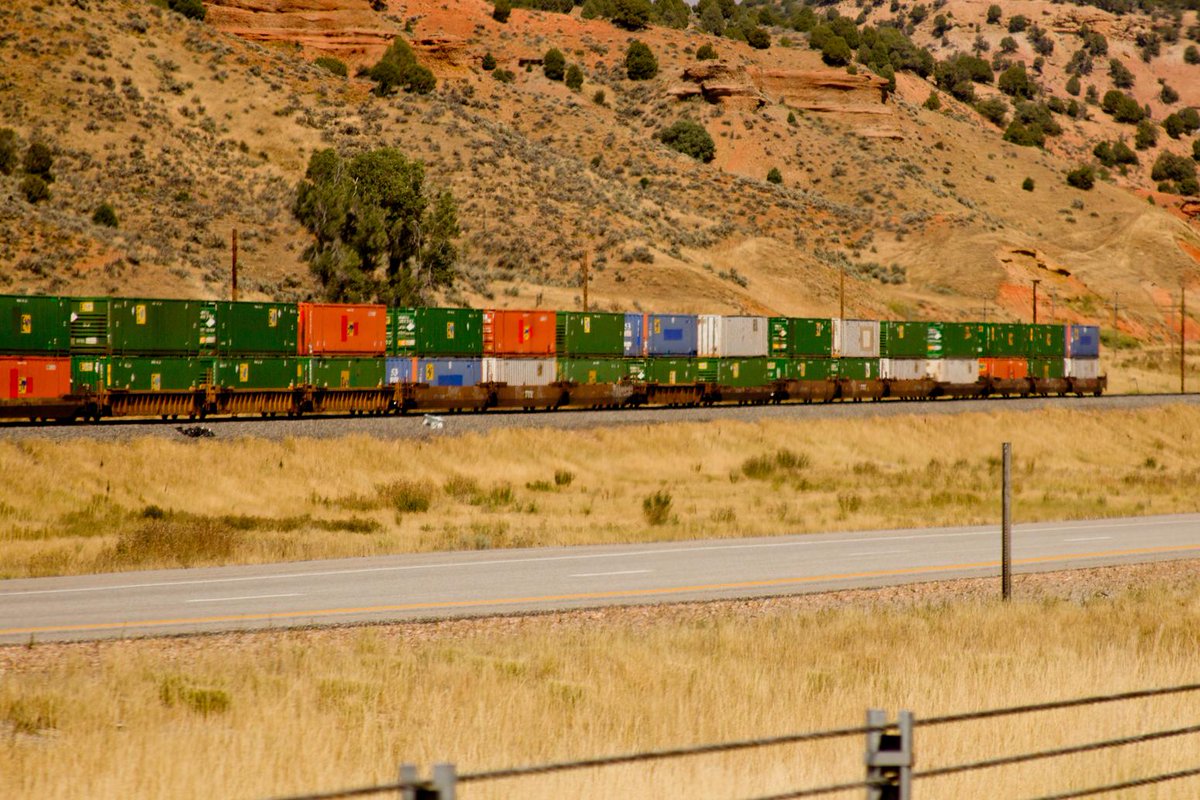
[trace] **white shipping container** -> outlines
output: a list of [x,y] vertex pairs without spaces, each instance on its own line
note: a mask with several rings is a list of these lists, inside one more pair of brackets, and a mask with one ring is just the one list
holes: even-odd
[[1068,358],[1064,360],[1064,375],[1067,377],[1083,379],[1095,379],[1099,377],[1099,359]]
[[758,357],[767,356],[769,344],[768,320],[764,317],[707,315],[698,315],[698,356],[703,357]]
[[834,318],[833,323],[833,356],[851,358],[878,358],[880,354],[879,334],[880,326],[879,321],[840,319]]
[[930,376],[931,362],[927,359],[880,359],[880,378],[894,380],[921,380]]
[[934,359],[929,362],[931,366],[931,376],[936,381],[941,383],[962,384],[971,384],[976,383],[979,377],[979,359]]
[[527,359],[487,357],[482,359],[482,383],[505,383],[512,386],[543,386],[556,382],[556,358]]

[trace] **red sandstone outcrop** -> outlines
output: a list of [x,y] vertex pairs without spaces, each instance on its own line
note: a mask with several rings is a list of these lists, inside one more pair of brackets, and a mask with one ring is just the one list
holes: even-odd
[[369,63],[378,59],[397,35],[397,28],[373,10],[369,0],[209,0],[206,4],[208,10],[207,21],[218,29],[245,39],[264,43],[279,42],[295,43],[316,54],[327,54],[351,63]]

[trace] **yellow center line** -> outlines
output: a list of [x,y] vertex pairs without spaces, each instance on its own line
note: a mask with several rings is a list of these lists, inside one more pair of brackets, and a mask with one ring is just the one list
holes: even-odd
[[[553,595],[413,603],[277,612],[219,615],[166,619],[7,628],[0,628],[0,636],[42,633],[99,631],[126,628],[138,628],[339,616],[344,615],[464,608],[486,606],[646,597],[697,592],[764,588],[830,581],[888,577],[996,567],[1001,564],[998,560],[972,563],[857,572],[762,580],[628,590],[619,590]],[[1014,565],[1035,564],[1074,559],[1087,559],[1200,550],[1200,544],[1040,556],[1013,560]]]

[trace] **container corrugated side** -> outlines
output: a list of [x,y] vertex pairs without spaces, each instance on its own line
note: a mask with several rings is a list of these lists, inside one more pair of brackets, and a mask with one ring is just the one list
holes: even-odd
[[625,314],[604,312],[563,312],[559,311],[556,320],[556,353],[560,356],[620,356],[624,354]]
[[69,318],[69,344],[71,353],[104,354],[110,353],[109,340],[109,298],[70,298],[68,302]]
[[309,369],[308,358],[296,356],[288,357],[264,357],[220,358],[215,361],[214,384],[225,388],[249,390],[260,389],[286,389],[307,384]]
[[483,353],[483,312],[477,309],[461,308],[400,308],[390,310],[389,321],[391,330],[388,340],[390,353],[400,355],[412,355],[430,357],[477,356]]
[[1030,358],[1028,361],[1028,376],[1040,379],[1055,379],[1065,377],[1064,371],[1065,367],[1065,359],[1059,358]]
[[1021,357],[986,357],[979,359],[979,371],[980,375],[996,379],[1005,380],[1020,379],[1028,376],[1028,359]]
[[644,326],[644,332],[647,356],[695,356],[697,352],[697,317],[692,315],[647,314]]
[[944,358],[930,361],[931,367],[931,376],[936,382],[954,384],[973,384],[979,380],[979,358]]
[[769,333],[767,317],[741,316],[700,315],[697,318],[697,356],[702,357],[717,357],[738,358],[761,357],[768,355],[769,345]]
[[212,301],[111,298],[108,302],[108,342],[113,354],[143,355],[160,354],[196,355],[215,352],[217,345],[216,306]]
[[557,378],[556,358],[518,358],[486,357],[482,360],[482,370],[481,383],[503,383],[512,386],[542,386],[554,383]]
[[810,356],[815,357],[830,357],[833,353],[833,343],[835,320],[828,318],[792,318],[792,348],[791,355],[798,357]]
[[741,388],[767,386],[788,376],[787,361],[783,359],[758,357],[754,358],[729,358],[719,359],[717,381],[719,385]]
[[848,358],[879,358],[879,322],[871,320],[855,320],[843,319],[834,321],[833,344],[833,353],[835,357]]
[[880,378],[879,358],[872,358],[845,357],[832,360],[831,371],[836,377],[855,380],[874,380]]
[[1100,354],[1100,330],[1098,326],[1086,325],[1070,325],[1067,334],[1067,356],[1073,358],[1098,358]]
[[1060,359],[1066,356],[1067,326],[1059,324],[1040,324],[1027,326],[1028,338],[1030,345],[1025,354],[1032,358],[1056,358]]
[[645,315],[638,313],[625,313],[624,318],[623,345],[623,355],[628,358],[640,358],[646,356],[644,331]]
[[382,358],[366,357],[314,357],[309,360],[309,383],[313,386],[321,388],[362,389],[376,388],[384,385],[386,364],[386,360]]
[[697,368],[695,359],[685,358],[647,358],[645,364],[646,382],[670,385],[685,384],[692,384],[697,382]]
[[788,357],[792,355],[793,347],[793,329],[794,325],[792,319],[787,317],[770,317],[768,323],[769,355],[777,357]]
[[557,361],[557,376],[559,381],[583,384],[600,384],[617,383],[629,377],[629,363],[624,359],[588,359],[559,357]]
[[928,354],[930,358],[943,358],[952,359],[977,358],[983,356],[986,343],[986,329],[983,323],[938,322],[929,324]]
[[881,378],[892,380],[920,380],[930,377],[930,360],[922,358],[882,358],[880,362],[879,370]]
[[482,319],[483,330],[482,341],[484,354],[500,356],[511,355],[524,356],[553,355],[556,351],[556,311],[505,310],[484,310]]
[[1017,323],[987,323],[985,327],[986,339],[983,356],[992,358],[1019,357],[1029,356],[1029,346],[1027,326]]
[[78,393],[89,391],[95,393],[105,388],[105,377],[107,373],[108,357],[93,354],[71,356],[71,380],[73,392]]
[[1100,363],[1099,359],[1093,358],[1067,358],[1064,362],[1064,376],[1079,379],[1095,379],[1099,377],[1100,371]]
[[835,360],[828,358],[797,358],[792,360],[788,371],[790,379],[799,380],[826,380],[836,375]]
[[220,301],[215,303],[217,334],[217,352],[222,355],[275,355],[296,354],[298,346],[298,309],[295,304],[281,303],[261,303]]
[[69,303],[61,297],[0,295],[0,353],[28,353],[51,354],[66,353],[69,349]]
[[107,360],[105,382],[108,388],[135,391],[185,391],[198,389],[214,380],[215,358],[131,356],[115,356]]
[[71,394],[72,366],[70,357],[54,356],[50,357],[32,356],[0,356],[0,399],[16,400],[21,399],[49,399]]
[[474,386],[480,382],[482,373],[481,360],[477,358],[434,358],[401,357],[387,359],[385,379],[386,384],[407,383],[422,383],[434,386]]
[[923,359],[927,357],[930,322],[898,321],[882,321],[880,325],[880,356],[886,358],[894,358]]
[[340,304],[300,303],[299,308],[299,340],[298,353],[302,355],[329,356],[350,356],[385,355],[387,348],[388,311],[386,306],[369,304]]

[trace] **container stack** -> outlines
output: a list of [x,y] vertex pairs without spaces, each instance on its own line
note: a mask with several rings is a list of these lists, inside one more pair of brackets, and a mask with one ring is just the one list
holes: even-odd
[[1065,338],[1066,356],[1064,362],[1064,377],[1090,380],[1098,378],[1100,374],[1099,352],[1100,344],[1100,331],[1098,326],[1072,324],[1067,326]]
[[69,349],[69,333],[66,323],[65,300],[54,297],[27,297],[0,295],[0,400],[30,400],[54,398],[71,393],[71,373],[70,358],[66,355]]

